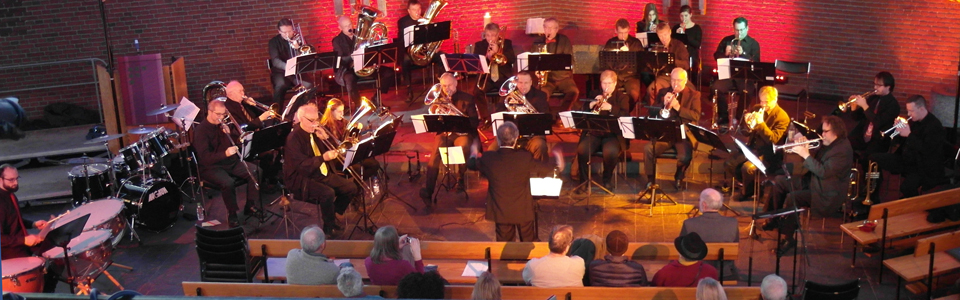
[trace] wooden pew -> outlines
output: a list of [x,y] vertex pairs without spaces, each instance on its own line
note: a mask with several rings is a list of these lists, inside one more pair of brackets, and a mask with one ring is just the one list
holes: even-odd
[[[960,247],[960,230],[917,240],[919,241],[913,256],[905,256],[884,260],[882,264],[898,275],[897,290],[897,296],[903,281],[907,282],[907,289],[916,294],[927,292],[931,291],[932,282],[934,277],[960,270],[960,261],[944,251]],[[931,261],[931,247],[934,251]],[[924,278],[927,282],[921,282]]]
[[[655,299],[659,300],[696,299],[696,288],[638,287],[621,288],[617,287],[581,287],[559,288],[542,288],[526,286],[505,286],[501,288],[502,299],[545,299],[555,294],[558,299],[568,298],[572,300],[615,299]],[[319,297],[336,298],[343,297],[335,285],[313,286],[279,284],[191,282],[184,281],[182,285],[185,296],[247,297],[298,298],[315,298]],[[746,287],[731,286],[723,287],[729,299],[758,300],[760,293],[759,287]],[[445,291],[445,299],[470,299],[474,286],[446,286]],[[397,298],[396,286],[365,286],[364,291],[369,295],[380,295],[386,298]]]

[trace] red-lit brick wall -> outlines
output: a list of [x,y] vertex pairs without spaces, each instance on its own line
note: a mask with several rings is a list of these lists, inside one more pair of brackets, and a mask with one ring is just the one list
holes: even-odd
[[[750,20],[750,35],[761,42],[763,60],[809,61],[813,63],[811,90],[816,94],[840,96],[869,91],[873,74],[884,69],[892,72],[897,80],[896,96],[904,100],[908,94],[930,95],[934,85],[955,86],[960,47],[960,3],[945,0],[905,1],[814,0],[808,1],[763,0],[757,1],[718,1],[707,1],[707,15],[699,14],[697,1],[691,2],[697,12],[693,19],[705,28],[703,57],[705,65],[713,65],[712,53],[721,37],[732,34],[731,19],[742,15]],[[272,89],[265,66],[267,41],[276,34],[275,25],[279,17],[288,16],[300,23],[308,41],[323,51],[330,51],[329,40],[337,34],[333,1],[285,1],[279,0],[213,1],[130,0],[105,2],[112,47],[116,56],[136,54],[131,43],[138,38],[144,53],[162,53],[166,62],[172,57],[185,56],[190,97],[197,98],[203,85],[212,80],[238,79],[245,83],[248,94],[269,97]],[[97,1],[0,0],[0,66],[90,57],[107,59]],[[494,21],[508,27],[506,35],[514,40],[518,50],[527,50],[532,37],[523,34],[526,18],[557,16],[561,21],[562,32],[571,37],[575,44],[600,43],[613,35],[612,23],[623,16],[632,24],[641,18],[643,2],[617,0],[550,1],[546,0],[474,1],[450,0],[450,4],[440,14],[437,21],[453,20],[462,49],[479,39],[483,13],[490,10]],[[70,101],[96,109],[93,93],[69,89],[62,92],[18,93],[31,118],[39,117],[39,109],[52,101]],[[0,91],[19,88],[32,82],[58,80],[64,77],[22,71],[0,73]],[[396,36],[396,20],[405,14],[405,0],[387,0],[387,16],[381,19],[391,29],[390,37]],[[680,2],[675,0],[664,13],[662,0],[655,3],[668,20],[676,23]],[[453,51],[453,41],[447,41],[442,49]],[[63,81],[77,80],[77,75]]]

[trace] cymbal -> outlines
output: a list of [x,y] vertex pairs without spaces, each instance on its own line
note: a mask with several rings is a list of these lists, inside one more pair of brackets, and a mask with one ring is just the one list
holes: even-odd
[[147,112],[148,117],[149,116],[154,116],[166,113],[167,112],[177,109],[180,105],[178,104],[172,104],[170,105],[163,105],[158,109]]
[[120,134],[106,135],[93,139],[84,142],[84,144],[99,144],[116,139],[120,138],[126,135],[127,134]]
[[140,127],[133,129],[129,130],[129,133],[138,135],[147,134],[152,132],[156,130],[156,128],[148,127]]

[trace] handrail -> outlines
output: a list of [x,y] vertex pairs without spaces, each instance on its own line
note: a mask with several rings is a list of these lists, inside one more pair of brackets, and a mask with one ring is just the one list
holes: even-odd
[[44,62],[27,64],[4,66],[0,66],[0,70],[13,69],[17,68],[30,67],[42,66],[60,64],[68,63],[87,62],[99,62],[106,66],[108,65],[104,60],[97,58],[86,58],[82,59],[78,59],[60,61]]
[[[9,95],[20,92],[26,92],[56,88],[60,88],[82,86],[91,86],[97,89],[100,82],[100,78],[98,78],[97,65],[108,67],[107,61],[97,58],[83,58],[77,59],[33,63],[3,66],[0,66],[0,71],[15,69],[35,68],[36,67],[58,65],[81,64],[89,64],[90,68],[90,81],[81,81],[81,78],[75,77],[70,81],[58,84],[41,85],[9,90],[0,89],[0,95]],[[95,92],[97,111],[99,114],[101,124],[104,120],[103,109],[101,95],[99,92]],[[79,74],[87,71],[80,71],[76,74]]]

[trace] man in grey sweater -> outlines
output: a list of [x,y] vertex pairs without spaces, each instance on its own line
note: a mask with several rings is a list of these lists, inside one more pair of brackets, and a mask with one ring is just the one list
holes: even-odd
[[321,253],[325,247],[325,236],[323,230],[316,225],[312,225],[303,229],[300,237],[301,249],[293,249],[288,252],[286,262],[287,284],[313,285],[330,284],[337,284],[337,278],[341,269]]

